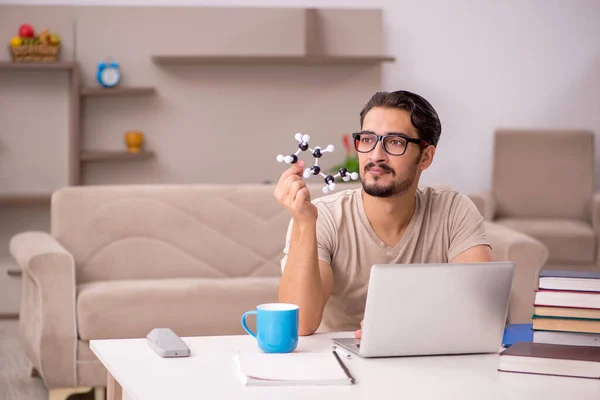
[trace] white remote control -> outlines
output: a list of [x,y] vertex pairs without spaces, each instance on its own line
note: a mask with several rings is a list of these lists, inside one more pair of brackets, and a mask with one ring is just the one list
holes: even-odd
[[156,353],[162,357],[186,357],[190,355],[190,350],[181,338],[174,333],[170,328],[155,328],[147,334],[147,341],[149,345]]

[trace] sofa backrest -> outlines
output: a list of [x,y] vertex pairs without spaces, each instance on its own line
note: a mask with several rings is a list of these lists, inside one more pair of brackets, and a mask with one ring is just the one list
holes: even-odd
[[[79,186],[62,188],[54,193],[52,198],[51,233],[75,257],[77,282],[124,279],[196,277],[229,278],[252,276],[281,276],[280,264],[290,217],[289,213],[278,203],[273,194],[274,185],[149,185]],[[310,184],[312,197],[323,196],[320,184]],[[344,190],[340,183],[339,190]]]
[[594,137],[592,132],[573,130],[568,131],[548,130],[498,130],[495,135],[492,191],[497,204],[496,218],[517,218],[521,217],[532,218],[568,218],[589,219],[592,196],[594,189]]

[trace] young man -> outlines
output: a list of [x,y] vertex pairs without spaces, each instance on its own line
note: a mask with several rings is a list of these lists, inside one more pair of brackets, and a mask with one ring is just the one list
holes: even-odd
[[300,305],[299,335],[310,335],[320,327],[325,331],[341,331],[356,330],[355,337],[360,337],[370,269],[373,264],[442,263],[492,262],[492,254],[482,223],[483,219],[474,205],[466,196],[450,190],[418,189],[420,174],[431,165],[441,132],[441,124],[435,110],[427,100],[416,94],[405,91],[375,93],[360,113],[361,131],[353,135],[358,156],[362,189],[341,191],[312,201],[302,178],[304,164],[301,160],[282,174],[275,189],[275,197],[290,213],[292,218],[286,240],[279,291],[279,301]]

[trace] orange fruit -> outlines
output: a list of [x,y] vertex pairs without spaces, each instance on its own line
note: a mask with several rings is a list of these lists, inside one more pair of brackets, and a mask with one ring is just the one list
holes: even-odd
[[11,47],[17,47],[22,45],[23,44],[23,40],[18,36],[16,36],[11,39],[10,44]]

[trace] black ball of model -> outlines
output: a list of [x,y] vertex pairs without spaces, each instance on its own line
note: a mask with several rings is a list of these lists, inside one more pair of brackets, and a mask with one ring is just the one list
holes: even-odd
[[299,144],[299,148],[303,151],[304,151],[308,150],[309,146],[310,145],[306,142],[302,142]]
[[314,175],[318,175],[321,171],[321,168],[318,166],[313,166],[311,169],[311,173]]

